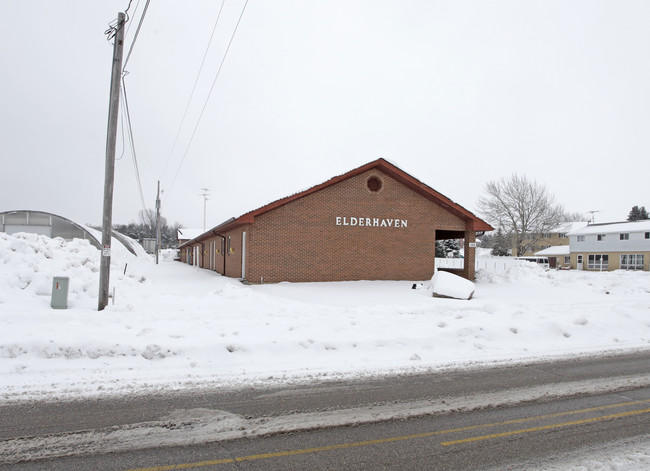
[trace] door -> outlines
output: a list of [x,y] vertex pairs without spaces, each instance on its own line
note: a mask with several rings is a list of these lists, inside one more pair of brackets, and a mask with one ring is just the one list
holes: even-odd
[[579,270],[583,270],[583,256],[582,254],[578,254],[577,257],[577,267],[575,267]]

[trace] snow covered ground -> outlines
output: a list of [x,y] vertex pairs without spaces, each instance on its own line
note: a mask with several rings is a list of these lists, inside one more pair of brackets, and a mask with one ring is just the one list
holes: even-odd
[[[427,280],[320,283],[287,283],[247,286],[209,271],[172,261],[173,253],[167,253],[158,266],[144,252],[137,258],[115,243],[112,259],[111,284],[116,294],[105,311],[97,312],[99,251],[80,239],[70,242],[30,234],[0,235],[0,401],[59,398],[132,393],[202,386],[218,387],[423,371],[454,366],[490,364],[644,348],[650,349],[650,272],[623,272],[545,271],[531,263],[499,259],[479,261],[475,295],[468,301],[433,298]],[[50,308],[53,276],[70,277],[69,309],[62,310]],[[611,450],[612,469],[627,469]],[[647,463],[650,455],[641,451],[635,465]],[[648,447],[628,443],[620,450],[641,449]]]
[[[203,385],[218,386],[416,371],[471,364],[503,362],[650,347],[650,272],[595,273],[572,271],[545,271],[527,262],[513,264],[504,270],[479,269],[475,295],[470,301],[432,298],[427,281],[369,281],[326,283],[286,283],[252,286],[163,257],[158,266],[146,254],[136,257],[115,245],[110,278],[116,294],[105,311],[97,311],[99,251],[80,239],[70,242],[30,234],[0,235],[0,400],[104,394]],[[69,309],[50,309],[53,276],[70,276]]]

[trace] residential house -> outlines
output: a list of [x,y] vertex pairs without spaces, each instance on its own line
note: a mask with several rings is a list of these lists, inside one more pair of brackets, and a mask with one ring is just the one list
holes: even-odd
[[[583,227],[587,226],[588,222],[568,222],[562,224],[556,228],[547,233],[540,233],[532,234],[524,243],[533,242],[532,246],[523,254],[520,256],[530,256],[537,255],[538,252],[552,247],[569,246],[569,238],[567,234]],[[517,249],[516,240],[512,240],[512,251],[513,255],[516,255]]]
[[571,258],[571,267],[577,269],[608,271],[620,269],[627,270],[643,270],[648,271],[650,267],[650,220],[597,224],[592,224],[570,232],[569,234]]

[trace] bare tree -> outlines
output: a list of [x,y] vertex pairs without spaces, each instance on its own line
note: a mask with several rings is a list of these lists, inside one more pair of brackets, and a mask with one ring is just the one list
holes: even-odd
[[[153,234],[155,234],[156,222],[156,211],[152,209],[143,209],[138,212],[138,217],[140,224],[144,226],[147,230]],[[150,234],[149,237],[153,237]]]
[[567,212],[565,216],[566,223],[567,222],[584,222],[588,221],[588,217],[585,213],[577,212],[573,211],[575,212]]
[[554,196],[549,193],[545,186],[529,180],[524,176],[520,176],[515,173],[511,177],[489,182],[484,187],[484,195],[478,200],[478,208],[488,222],[494,227],[503,231],[515,241],[513,245],[516,250],[516,256],[521,256],[536,245],[543,237],[545,233],[549,233],[558,228],[562,223],[567,221],[567,214],[561,205],[555,202]]
[[[139,220],[146,230],[149,237],[156,238],[156,211],[153,209],[147,209],[145,210],[140,210],[138,214]],[[161,233],[167,228],[168,224],[165,217],[161,216],[160,221]]]

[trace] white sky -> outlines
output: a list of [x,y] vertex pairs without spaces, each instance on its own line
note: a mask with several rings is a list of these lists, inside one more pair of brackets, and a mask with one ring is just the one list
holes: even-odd
[[[624,220],[633,204],[649,206],[647,179],[650,172],[650,1],[458,1],[250,0],[191,146],[189,140],[245,0],[227,0],[176,149],[171,152],[221,1],[152,1],[128,65],[126,81],[141,179],[147,207],[153,209],[158,178],[164,191],[162,211],[169,221],[196,228],[203,225],[202,187],[212,190],[207,206],[207,225],[211,226],[383,156],[473,212],[485,182],[518,172],[545,184],[570,211],[598,210],[596,222]],[[103,33],[109,22],[128,6],[128,0],[92,2],[84,0],[24,0],[5,4],[1,57],[3,85],[1,123],[3,154],[0,187],[0,210],[33,209],[50,211],[83,223],[101,224],[108,101],[112,50]],[[141,205],[129,149],[116,165],[113,223],[135,221]],[[145,0],[140,0],[126,37],[129,49]]]

